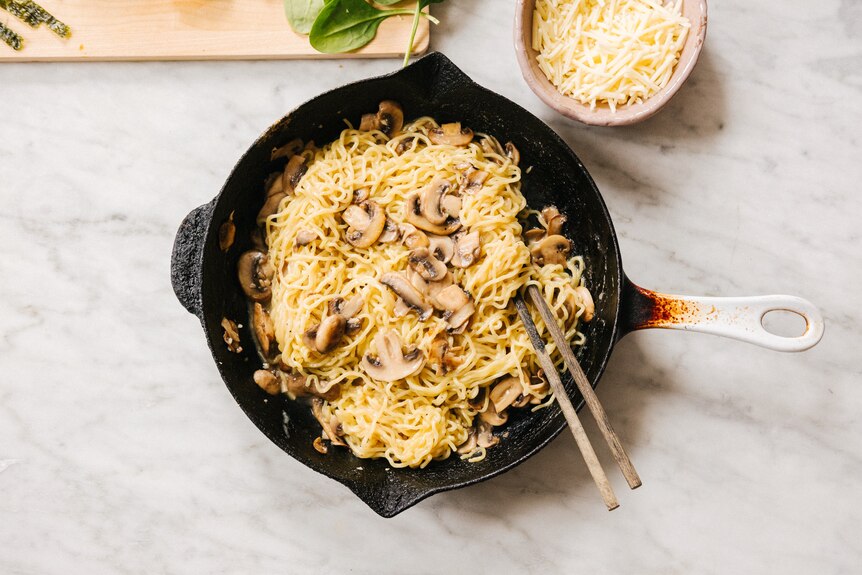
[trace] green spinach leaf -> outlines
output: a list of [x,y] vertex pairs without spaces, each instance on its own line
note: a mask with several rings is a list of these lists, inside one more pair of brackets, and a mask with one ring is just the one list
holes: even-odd
[[311,28],[309,39],[312,46],[321,53],[339,53],[355,50],[369,43],[375,36],[381,22],[390,17],[398,15],[413,15],[415,11],[406,9],[397,9],[381,10],[370,5],[364,0],[330,0],[324,6]]
[[310,33],[314,22],[325,5],[325,0],[284,0],[285,13],[292,29],[297,33],[306,35]]

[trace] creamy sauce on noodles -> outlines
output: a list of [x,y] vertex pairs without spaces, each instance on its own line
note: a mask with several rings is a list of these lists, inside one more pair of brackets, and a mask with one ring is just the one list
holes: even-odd
[[[536,395],[535,409],[552,401],[547,389],[530,380],[540,369],[511,300],[526,284],[537,284],[561,318],[566,317],[564,302],[581,282],[583,259],[573,256],[563,265],[533,266],[530,250],[523,242],[520,217],[527,207],[520,190],[521,169],[507,157],[490,154],[475,141],[466,146],[433,145],[426,135],[437,123],[426,117],[405,125],[401,133],[390,139],[380,132],[346,128],[335,141],[320,148],[308,146],[300,152],[306,158],[308,169],[292,195],[282,200],[277,213],[266,220],[267,253],[275,271],[269,307],[282,364],[306,375],[311,383],[342,386],[340,397],[323,405],[324,414],[340,421],[343,439],[355,455],[364,458],[385,458],[395,467],[423,467],[433,460],[446,458],[467,440],[478,410],[467,403],[504,375],[518,377],[524,390]],[[464,334],[449,335],[465,361],[446,374],[439,374],[428,364],[416,374],[395,382],[374,381],[359,365],[364,355],[375,352],[373,338],[382,329],[396,330],[406,348],[417,348],[427,355],[436,336],[448,333],[445,319],[434,314],[423,322],[414,312],[398,317],[394,312],[397,296],[378,281],[384,273],[405,271],[410,250],[399,242],[378,243],[360,249],[344,241],[347,226],[340,216],[354,201],[354,190],[368,188],[369,198],[381,206],[392,221],[405,222],[407,198],[440,176],[458,182],[466,164],[490,174],[480,189],[463,194],[460,216],[463,227],[481,234],[481,255],[471,267],[452,270],[456,283],[472,295],[476,310]],[[325,317],[328,304],[336,298],[348,298],[361,293],[366,303],[358,314],[362,327],[329,353],[321,354],[303,344],[302,334]],[[584,343],[576,322],[568,322],[565,336],[574,343]],[[297,233],[312,231],[316,240],[297,246]],[[409,137],[415,139],[400,156],[395,149]],[[542,333],[545,326],[536,312],[534,319]],[[472,459],[484,458],[484,449],[477,450]]]

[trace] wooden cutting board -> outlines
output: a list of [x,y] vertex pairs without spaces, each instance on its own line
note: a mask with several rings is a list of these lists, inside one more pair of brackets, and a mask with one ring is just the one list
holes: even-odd
[[[284,17],[283,0],[37,0],[43,7],[72,28],[72,38],[62,40],[43,27],[37,31],[0,9],[0,21],[24,37],[24,49],[17,52],[0,42],[0,62],[27,61],[166,60],[281,59],[335,57],[386,57],[403,56],[413,20],[408,16],[393,17],[383,22],[374,41],[360,50],[351,54],[329,55],[319,54],[310,46],[306,37],[293,33]],[[416,54],[426,51],[429,43],[429,23],[422,18],[414,45]]]

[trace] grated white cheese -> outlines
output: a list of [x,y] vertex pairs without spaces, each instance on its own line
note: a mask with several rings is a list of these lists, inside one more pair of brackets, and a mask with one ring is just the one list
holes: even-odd
[[656,0],[537,0],[534,13],[532,42],[541,70],[561,93],[595,109],[598,104],[606,104],[610,109],[642,102],[664,87],[671,77],[690,28],[690,22],[681,14],[682,0],[665,4]]

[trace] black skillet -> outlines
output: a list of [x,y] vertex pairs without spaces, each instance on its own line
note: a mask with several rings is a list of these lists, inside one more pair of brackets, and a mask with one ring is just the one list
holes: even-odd
[[[334,139],[344,127],[344,117],[357,125],[362,114],[376,110],[381,99],[400,101],[407,119],[429,114],[441,122],[459,121],[476,131],[493,134],[503,141],[512,141],[520,151],[524,194],[532,208],[556,205],[568,218],[566,233],[587,263],[586,284],[596,296],[596,318],[584,327],[588,342],[577,350],[578,358],[593,387],[598,383],[616,342],[630,331],[646,327],[669,327],[719,333],[786,351],[806,349],[819,341],[823,324],[815,308],[803,300],[786,296],[758,298],[689,298],[660,295],[635,286],[624,276],[617,240],[609,213],[593,180],[570,148],[543,122],[513,102],[474,83],[442,54],[434,53],[393,74],[354,83],[318,96],[281,119],[256,141],[236,165],[217,198],[189,213],[179,229],[172,256],[172,285],[182,305],[201,320],[208,343],[223,380],[241,408],[267,437],[301,463],[344,484],[380,515],[390,518],[432,494],[473,484],[512,469],[549,443],[566,425],[557,407],[512,417],[506,428],[508,436],[479,463],[468,463],[453,457],[421,469],[392,469],[385,460],[360,460],[344,449],[331,449],[327,455],[318,454],[311,445],[320,430],[306,406],[266,395],[252,380],[252,373],[261,366],[248,325],[246,301],[235,277],[237,257],[251,245],[249,236],[262,203],[262,183],[271,170],[270,150],[296,138],[322,143]],[[797,338],[780,338],[762,330],[759,317],[771,309],[792,309],[807,319],[806,334]],[[232,318],[241,324],[242,354],[230,353],[223,341],[222,317]],[[219,250],[218,229],[233,211],[237,229],[236,242],[226,255]],[[567,375],[563,381],[574,398],[578,392]]]

